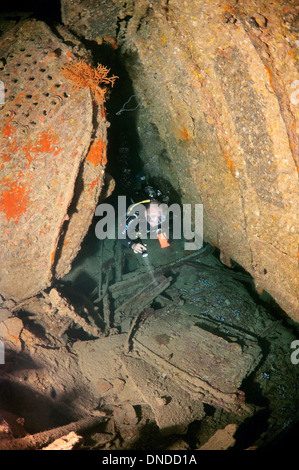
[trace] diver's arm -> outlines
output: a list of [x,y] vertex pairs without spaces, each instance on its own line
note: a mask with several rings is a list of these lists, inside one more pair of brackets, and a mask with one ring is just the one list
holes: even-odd
[[141,253],[146,249],[140,238],[136,237],[135,239],[131,239],[128,235],[128,230],[130,226],[131,223],[135,220],[136,216],[136,214],[135,214],[128,217],[127,216],[126,224],[126,228],[122,232],[123,236],[125,233],[125,238],[120,238],[119,240],[124,247],[131,248],[134,252],[135,253]]

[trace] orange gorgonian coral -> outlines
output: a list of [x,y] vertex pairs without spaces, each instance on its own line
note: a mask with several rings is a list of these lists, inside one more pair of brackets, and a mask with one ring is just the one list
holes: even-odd
[[97,65],[97,68],[94,68],[82,60],[78,60],[66,65],[61,68],[66,78],[70,79],[73,83],[74,87],[78,90],[87,87],[89,87],[96,101],[99,105],[105,102],[105,95],[108,88],[102,85],[110,84],[113,86],[116,78],[119,78],[116,76],[109,77],[107,76],[110,71],[108,68],[100,64]]

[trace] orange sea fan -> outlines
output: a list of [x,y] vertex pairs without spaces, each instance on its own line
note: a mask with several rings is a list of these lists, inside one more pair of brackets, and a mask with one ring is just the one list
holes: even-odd
[[113,86],[116,78],[119,78],[115,76],[108,77],[108,74],[111,70],[99,63],[96,68],[94,68],[82,60],[78,60],[66,65],[61,68],[64,75],[73,82],[73,86],[78,90],[87,87],[89,87],[96,101],[99,105],[105,102],[105,95],[108,87],[102,86],[109,84]]

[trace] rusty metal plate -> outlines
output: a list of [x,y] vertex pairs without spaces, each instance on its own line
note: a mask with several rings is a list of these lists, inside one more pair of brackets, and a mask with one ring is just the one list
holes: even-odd
[[244,378],[248,376],[258,365],[263,355],[255,337],[251,335],[203,316],[197,306],[187,304],[182,307],[166,308],[157,314],[149,317],[138,329],[134,337],[134,351],[138,352],[138,357],[146,360],[165,374],[171,376],[180,386],[191,394],[198,395],[203,402],[222,407],[232,411],[244,410],[244,396],[239,389]]
[[[104,154],[106,147],[106,122],[102,114],[95,119],[91,93],[88,87],[75,92],[72,83],[62,74],[61,67],[74,59],[73,47],[56,36],[45,23],[34,20],[29,20],[13,28],[0,39],[0,66],[0,78],[5,84],[5,103],[0,106],[0,224],[1,228],[0,275],[0,291],[3,297],[19,301],[34,295],[50,285],[55,275],[57,263],[60,262],[60,273],[67,271],[89,227],[104,178],[105,158],[99,159],[94,158],[94,144],[100,140]],[[77,41],[73,40],[72,46],[77,47]],[[69,231],[75,233],[74,237],[68,235]],[[85,52],[81,47],[81,58]]]

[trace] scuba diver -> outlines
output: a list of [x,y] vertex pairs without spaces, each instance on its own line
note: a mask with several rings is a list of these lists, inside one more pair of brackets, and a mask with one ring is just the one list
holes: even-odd
[[[165,212],[165,208],[162,207],[162,203],[159,199],[162,193],[158,190],[155,191],[152,187],[147,186],[144,190],[148,197],[147,199],[132,204],[127,211],[126,218],[125,227],[121,227],[122,233],[126,234],[126,238],[119,240],[124,246],[129,247],[137,254],[142,254],[143,257],[147,256],[147,250],[146,245],[141,241],[141,237],[146,238],[143,236],[150,234],[150,238],[157,238],[160,244],[160,248],[164,248],[170,246],[170,244],[166,234],[162,231],[161,224],[166,221],[167,214]],[[144,214],[146,229],[146,234],[139,231],[135,230],[137,220],[136,219],[140,217],[141,204],[144,210]],[[128,236],[128,232],[134,233],[136,237],[135,240]]]

